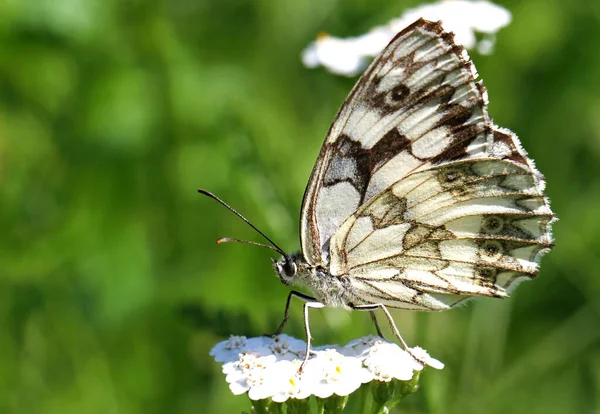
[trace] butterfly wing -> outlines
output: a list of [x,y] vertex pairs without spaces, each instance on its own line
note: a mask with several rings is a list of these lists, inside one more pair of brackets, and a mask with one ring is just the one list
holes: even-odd
[[331,239],[330,274],[338,276],[344,275],[351,283],[353,292],[366,303],[383,303],[387,306],[414,309],[443,310],[472,295],[503,297],[519,281],[536,275],[540,258],[552,245],[549,224],[554,217],[540,189],[539,178],[530,168],[506,159],[476,158],[444,163],[410,174],[378,194],[345,221]]
[[399,33],[361,77],[339,111],[329,131],[314,168],[304,196],[301,218],[301,234],[302,250],[307,263],[314,265],[328,265],[329,240],[342,222],[373,196],[411,172],[438,163],[467,156],[477,156],[487,153],[490,139],[490,124],[486,113],[483,87],[475,82],[476,73],[463,48],[454,44],[452,33],[444,33],[440,24],[420,19]]
[[309,264],[327,266],[332,276],[347,277],[362,303],[381,303],[394,307],[437,310],[445,309],[472,295],[504,296],[518,281],[536,275],[541,255],[552,246],[551,227],[554,217],[543,194],[544,180],[526,155],[515,134],[494,125],[487,113],[487,94],[463,48],[454,44],[452,34],[445,33],[439,23],[419,20],[399,33],[359,80],[339,112],[328,134],[306,190],[302,209],[301,232],[303,253]]

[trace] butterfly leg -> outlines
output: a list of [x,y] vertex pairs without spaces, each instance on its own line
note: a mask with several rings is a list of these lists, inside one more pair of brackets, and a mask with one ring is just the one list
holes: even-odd
[[306,352],[304,360],[299,368],[298,372],[302,372],[303,368],[307,362],[309,358],[310,354],[310,345],[312,338],[310,331],[309,325],[308,310],[312,308],[316,309],[325,307],[325,305],[319,302],[313,301],[308,301],[304,305],[304,319],[306,339]]
[[352,306],[352,309],[362,311],[369,311],[373,314],[375,310],[381,309],[388,320],[391,329],[395,336],[400,342],[406,352],[412,356],[415,360],[424,365],[426,364],[422,360],[415,356],[402,337],[399,332],[391,315],[389,311],[385,305],[380,303],[381,304],[359,305]]
[[385,338],[382,332],[376,317],[375,311],[373,310],[372,309],[369,313],[372,320],[376,328],[376,329],[378,336],[385,340]]
[[279,335],[283,330],[288,321],[289,317],[289,313],[290,305],[292,297],[296,297],[307,302],[314,302],[317,300],[312,297],[297,291],[291,291],[287,298],[286,305],[284,313],[284,317],[280,325],[274,333],[270,334],[266,334],[263,336],[271,336],[271,337]]

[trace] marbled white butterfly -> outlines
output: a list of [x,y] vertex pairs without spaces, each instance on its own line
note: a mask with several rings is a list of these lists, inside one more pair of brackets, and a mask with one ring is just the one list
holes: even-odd
[[308,308],[329,306],[368,311],[384,311],[395,335],[407,349],[386,307],[418,310],[443,311],[473,296],[505,297],[518,282],[536,276],[542,255],[552,247],[551,225],[555,218],[544,195],[544,179],[527,156],[515,134],[494,124],[487,112],[487,94],[464,48],[455,44],[452,33],[444,32],[440,23],[420,19],[400,32],[370,66],[354,87],[335,118],[318,157],[305,193],[301,213],[301,252],[289,256],[265,236],[283,257],[273,263],[276,273],[285,285],[301,284],[310,289],[314,297],[292,290],[287,299],[284,319],[276,333],[280,333],[288,319],[290,301],[293,296],[305,300],[304,315],[307,338],[306,362],[309,356],[310,334],[308,323]]

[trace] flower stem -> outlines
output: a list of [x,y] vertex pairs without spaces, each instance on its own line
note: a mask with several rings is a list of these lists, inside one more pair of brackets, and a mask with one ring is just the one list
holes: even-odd
[[339,396],[334,394],[326,399],[317,398],[317,402],[319,407],[323,406],[322,407],[322,411],[318,411],[321,413],[328,414],[335,414],[342,413],[348,401],[348,396]]
[[401,381],[393,378],[390,382],[374,381],[372,385],[373,403],[371,411],[371,414],[381,414],[389,412],[389,410],[395,406],[404,398],[418,389],[419,375],[421,373],[416,371],[412,379],[408,381]]
[[358,402],[357,404],[359,413],[366,413],[367,411],[367,406],[369,398],[369,392],[371,388],[371,383],[364,383],[366,384],[362,384],[358,391]]
[[317,414],[324,414],[325,406],[325,401],[324,399],[316,398],[317,406]]
[[304,399],[288,399],[286,403],[287,407],[287,414],[310,414],[310,403],[308,398]]
[[373,403],[371,409],[371,414],[382,414],[386,412],[386,406],[393,397],[394,391],[394,385],[393,381],[386,382],[382,381],[373,381],[372,386]]
[[252,406],[254,411],[258,414],[283,414],[283,404],[274,402],[269,398],[258,400],[251,400]]

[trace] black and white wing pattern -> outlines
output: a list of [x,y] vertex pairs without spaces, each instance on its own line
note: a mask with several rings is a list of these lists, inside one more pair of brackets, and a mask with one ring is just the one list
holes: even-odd
[[495,126],[487,112],[487,94],[465,50],[454,43],[452,34],[443,31],[441,24],[421,19],[400,32],[362,76],[339,111],[329,131],[311,176],[304,198],[301,217],[301,239],[304,258],[309,265],[325,268],[330,274],[347,280],[364,303],[380,303],[393,307],[436,310],[446,309],[466,297],[477,295],[503,297],[517,281],[537,275],[540,256],[552,247],[551,225],[554,216],[544,195],[544,181],[512,132]]

